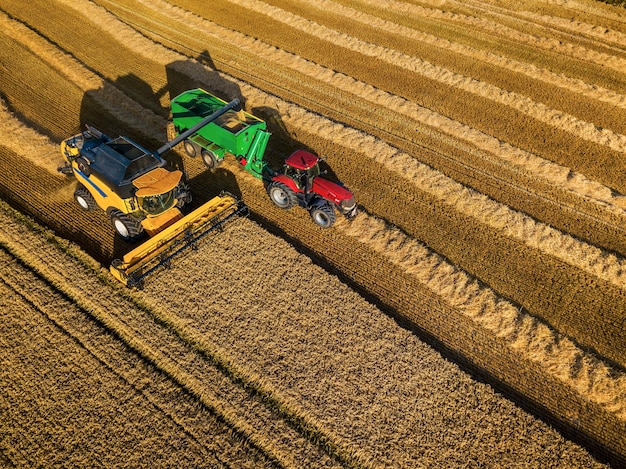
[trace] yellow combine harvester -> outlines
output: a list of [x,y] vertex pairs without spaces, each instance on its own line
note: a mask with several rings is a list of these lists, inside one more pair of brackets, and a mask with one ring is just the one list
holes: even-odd
[[106,211],[116,232],[124,239],[130,241],[138,239],[146,233],[152,237],[119,259],[114,260],[110,269],[112,274],[127,286],[141,286],[145,277],[162,265],[168,265],[172,258],[208,234],[222,227],[226,222],[248,213],[247,207],[232,195],[223,193],[183,217],[181,209],[191,202],[191,195],[182,171],[167,169],[167,162],[160,156],[179,143],[228,111],[240,109],[239,100],[233,100],[188,130],[154,152],[150,152],[126,137],[110,138],[90,126],[86,131],[61,142],[61,152],[66,162],[58,171],[75,177],[79,183],[73,196],[83,210],[91,210],[98,206]]

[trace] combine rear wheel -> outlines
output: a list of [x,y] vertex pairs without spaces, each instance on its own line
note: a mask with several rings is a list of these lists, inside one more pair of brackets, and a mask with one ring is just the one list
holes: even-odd
[[116,209],[112,209],[109,214],[113,227],[122,238],[128,241],[136,239],[143,233],[143,228],[139,222],[130,216]]
[[310,209],[310,214],[314,222],[318,225],[323,228],[329,228],[335,223],[336,217],[333,207],[328,204],[323,205],[314,207]]
[[273,203],[278,207],[282,209],[289,209],[297,204],[297,197],[293,190],[283,183],[279,182],[272,182],[267,189],[268,194]]
[[90,211],[94,209],[97,205],[96,201],[91,194],[85,187],[79,186],[74,193],[74,197],[76,201],[81,208],[86,211]]

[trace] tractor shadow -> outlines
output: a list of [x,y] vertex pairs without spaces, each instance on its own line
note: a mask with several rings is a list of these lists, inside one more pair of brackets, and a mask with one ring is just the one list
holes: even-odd
[[[92,126],[113,138],[122,135],[131,139],[149,151],[156,151],[167,141],[172,139],[171,128],[168,136],[168,125],[160,129],[142,129],[143,123],[132,122],[136,125],[132,128],[124,122],[124,107],[130,103],[125,101],[129,99],[156,116],[146,117],[145,126],[149,126],[151,121],[170,122],[169,101],[188,89],[202,88],[228,102],[235,98],[239,99],[246,110],[246,98],[239,85],[219,71],[209,52],[205,50],[192,59],[172,62],[165,67],[166,80],[162,88],[156,89],[133,73],[119,77],[114,83],[107,82],[99,89],[86,91],[81,102],[80,121],[76,133],[85,130],[87,125]],[[227,169],[219,168],[208,170],[199,159],[195,161],[185,154],[180,146],[161,154],[170,170],[182,170],[192,191],[193,198],[186,211],[193,210],[225,190],[240,199],[242,194],[235,175]],[[264,120],[272,136],[269,141],[265,157],[270,169],[280,170],[288,156],[297,149],[303,149],[315,154],[312,149],[300,142],[285,124],[277,110],[266,105],[247,109],[252,114]],[[119,258],[146,240],[146,236],[135,242],[127,242],[117,235],[111,226],[110,235],[112,240],[103,240],[89,234],[93,238],[80,242],[92,256],[108,266],[112,259]],[[322,159],[320,166],[325,178],[339,182],[331,167]],[[150,137],[145,134],[156,134],[163,137]],[[88,248],[100,244],[100,249]]]
[[[308,151],[313,154],[317,154],[317,152],[309,146],[298,140],[294,137],[293,133],[289,131],[282,118],[280,113],[275,109],[267,106],[253,107],[250,112],[265,121],[268,129],[272,134],[268,144],[266,155],[266,160],[271,169],[275,170],[280,170],[283,166],[285,159],[295,151],[299,149]],[[320,171],[325,178],[337,183],[341,182],[336,174],[325,160],[323,155],[317,155],[322,158],[319,162]]]

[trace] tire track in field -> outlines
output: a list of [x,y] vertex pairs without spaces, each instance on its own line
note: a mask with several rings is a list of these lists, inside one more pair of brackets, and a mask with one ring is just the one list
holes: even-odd
[[546,4],[556,5],[569,10],[573,10],[575,12],[580,12],[604,19],[614,21],[623,25],[626,24],[626,18],[620,8],[609,5],[611,4],[604,5],[604,8],[598,8],[601,6],[595,2],[587,3],[581,3],[577,1],[567,0],[545,0]]
[[609,104],[616,107],[626,109],[626,96],[609,89],[586,83],[582,80],[555,73],[547,69],[538,67],[532,64],[518,61],[514,59],[498,55],[486,50],[482,50],[458,43],[401,25],[377,16],[371,15],[329,0],[312,3],[311,7],[318,8],[324,11],[331,12],[362,24],[396,34],[401,37],[410,38],[419,42],[428,44],[443,50],[481,61],[528,77],[579,94],[588,98]]
[[417,18],[426,17],[452,23],[459,23],[470,28],[477,28],[486,32],[526,45],[557,53],[564,56],[588,62],[597,65],[609,67],[618,72],[622,73],[626,68],[626,60],[603,53],[591,50],[577,45],[564,43],[558,39],[554,38],[536,36],[514,29],[502,24],[483,18],[457,13],[450,11],[391,0],[358,0],[362,3],[376,7],[389,8],[401,13],[410,15]]
[[[206,464],[208,460],[213,465],[226,467],[220,459],[220,452],[228,452],[238,459],[241,466],[258,467],[259,461],[246,461],[242,453],[242,444],[233,439],[226,429],[215,428],[225,426],[204,410],[199,412],[195,401],[156,369],[145,363],[137,356],[133,356],[124,345],[100,327],[83,311],[63,297],[63,293],[45,284],[45,280],[38,277],[7,252],[0,250],[0,262],[3,268],[0,272],[0,286],[5,285],[31,306],[50,323],[90,356],[109,373],[117,377],[125,386],[133,389],[136,394],[149,403],[144,413],[155,414],[155,409],[159,416],[153,417],[166,427],[176,426],[191,442],[184,444],[186,453],[190,453],[188,464]],[[145,441],[147,435],[155,442],[165,439],[165,435],[136,434],[136,440]],[[113,448],[106,447],[107,455],[101,461],[105,460],[114,464],[116,460]],[[133,451],[134,464],[145,455],[135,447]],[[130,398],[120,395],[120,399],[124,399],[122,406],[128,409],[129,400],[138,401],[136,397]],[[69,406],[67,413],[77,413],[76,422],[80,423],[81,413]],[[54,458],[63,457],[59,452],[46,451],[46,455]],[[74,364],[80,368],[86,367],[84,358]],[[133,428],[133,423],[129,422],[122,431],[125,432]],[[25,326],[32,330],[32,323],[24,317]],[[58,427],[61,422],[49,421],[48,425]],[[107,394],[116,395],[115,390],[106,389]],[[158,454],[161,448],[155,447],[150,450]],[[142,422],[145,416],[137,416],[138,422]],[[150,451],[149,444],[144,447],[143,452]],[[181,455],[171,454],[181,462]],[[96,372],[96,368],[90,368],[89,372]],[[36,429],[46,432],[46,427]],[[51,344],[51,351],[57,348]],[[89,457],[97,456],[90,452]],[[116,412],[123,410],[116,408]]]
[[140,130],[145,134],[147,129],[153,129],[148,135],[153,139],[162,140],[163,133],[165,128],[157,126],[164,121],[153,112],[128,99],[124,94],[115,87],[110,85],[103,79],[87,69],[76,59],[66,52],[60,50],[41,36],[16,20],[10,19],[5,13],[0,13],[0,24],[4,34],[21,43],[30,50],[32,54],[40,58],[86,93],[96,91],[90,95],[101,107],[117,117],[132,129]]
[[[469,214],[485,225],[501,230],[526,245],[565,262],[591,275],[609,282],[623,290],[625,280],[624,263],[622,259],[578,241],[562,233],[510,209],[468,189],[385,144],[352,129],[336,124],[277,98],[270,98],[248,85],[241,84],[242,92],[252,100],[259,100],[280,111],[285,117],[285,122],[296,127],[351,148],[366,155],[413,184],[417,189],[430,193],[460,213]],[[166,123],[159,124],[165,128]]]
[[[457,73],[415,57],[381,46],[363,41],[288,12],[258,0],[227,0],[231,3],[267,16],[288,26],[314,36],[322,38],[331,43],[369,57],[375,58],[454,88],[459,89],[511,108],[549,126],[568,132],[589,142],[605,146],[615,151],[626,152],[626,136],[605,128],[600,130],[592,123],[586,122],[566,113],[549,107],[524,96]],[[625,61],[622,70],[626,69],[626,59]]]
[[[612,210],[611,205],[619,207],[614,213],[621,215],[626,207],[626,200],[612,192],[609,188],[567,168],[501,141],[478,130],[430,110],[398,96],[386,92],[341,73],[333,71],[259,41],[214,24],[191,13],[169,6],[168,16],[177,20],[201,34],[209,34],[231,44],[236,44],[243,50],[248,50],[261,58],[305,74],[318,82],[322,82],[379,106],[383,106],[393,112],[412,119],[422,125],[444,132],[446,143],[459,147],[453,139],[462,140],[496,158],[490,161],[499,163],[509,171],[513,167],[522,172],[529,172],[536,178],[546,179],[548,183],[561,187],[591,200],[602,202],[603,209]],[[165,11],[167,3],[159,0],[153,0],[142,4],[151,5],[155,12]]]
[[[428,184],[434,191],[441,190],[440,197],[451,197],[464,204],[476,196],[483,202],[489,203],[477,194],[454,194],[454,192],[465,190],[460,185],[456,185],[454,191],[449,185],[452,181],[445,181],[445,177],[418,163],[410,169],[410,165],[415,161],[407,155],[394,155],[389,157],[394,150],[384,144],[380,143],[373,153],[381,156],[381,161],[394,161],[398,164],[396,172],[404,177],[408,174],[421,175],[422,179],[418,187],[423,191]],[[610,259],[600,252],[596,256],[589,259],[588,266],[597,266],[597,275],[604,276],[603,278],[614,281],[617,286],[623,285],[623,281],[619,281],[623,271],[623,267],[620,263],[610,262]],[[476,209],[472,207],[466,210],[462,207],[457,210],[461,212],[483,213],[490,217],[493,216],[493,220],[503,219],[503,228],[518,225],[524,229],[516,236],[520,239],[528,238],[532,231],[528,232],[528,223],[517,224],[511,223],[510,217],[502,216],[497,208],[485,209]],[[585,253],[584,245],[572,246],[569,241],[564,241],[563,252],[570,253],[575,260],[589,258]],[[336,128],[330,130],[324,129],[323,133],[337,135],[339,141],[354,141],[354,136],[341,135],[351,130],[345,128],[340,130]],[[541,237],[549,239],[558,236],[557,232],[551,233],[548,227],[544,225]],[[306,122],[312,117],[304,115],[301,120]],[[291,109],[289,114],[293,119],[295,110]],[[456,284],[455,280],[447,279],[450,284]],[[158,122],[159,126],[165,125],[165,122]]]
[[[505,231],[508,235],[565,261],[594,275],[599,275],[621,288],[626,288],[626,272],[623,261],[614,256],[608,256],[600,250],[592,255],[593,248],[585,243],[579,243],[568,236],[507,207],[497,203],[455,182],[415,160],[410,156],[359,132],[315,115],[297,106],[288,104],[277,98],[262,98],[262,92],[241,83],[242,90],[249,100],[256,101],[258,97],[282,113],[285,123],[321,136],[348,147],[367,155],[422,190],[430,193],[443,200],[449,200],[448,204],[461,213],[471,214],[484,223]],[[378,91],[369,86],[371,92]],[[183,12],[183,17],[189,16]]]
[[[9,110],[4,101],[0,97],[0,132],[3,136],[1,145],[9,149],[17,154],[21,157],[29,160],[53,174],[59,179],[64,178],[56,170],[59,165],[60,159],[58,147],[46,137],[25,125]],[[28,142],[27,146],[24,142]]]
[[[544,14],[535,13],[530,11],[518,10],[511,10],[497,5],[493,3],[486,3],[479,1],[464,1],[462,5],[466,7],[470,6],[475,9],[489,14],[511,19],[521,24],[533,26],[543,25],[547,28],[558,31],[562,31],[570,34],[572,38],[580,39],[585,37],[591,39],[595,45],[606,47],[613,45],[616,51],[623,52],[626,45],[626,35],[619,31],[612,30],[600,25],[587,23],[583,21]],[[451,4],[461,4],[457,1],[450,1]]]
[[392,263],[416,278],[420,283],[494,335],[506,341],[508,345],[527,359],[543,366],[566,385],[572,387],[586,399],[605,407],[608,412],[613,413],[618,419],[626,421],[626,373],[619,372],[579,348],[570,340],[507,301],[466,273],[449,263],[425,246],[404,234],[400,230],[366,214],[362,214],[352,223],[339,223],[337,229],[383,255]]

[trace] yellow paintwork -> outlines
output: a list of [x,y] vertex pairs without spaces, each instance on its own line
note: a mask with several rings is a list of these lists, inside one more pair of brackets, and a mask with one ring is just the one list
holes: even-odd
[[[139,210],[139,202],[136,197],[123,199],[108,187],[107,183],[93,173],[87,176],[80,171],[76,162],[75,157],[79,156],[79,149],[66,143],[77,137],[75,136],[61,142],[61,152],[65,159],[70,163],[77,181],[83,185],[91,194],[99,207],[105,211],[114,208],[126,214],[137,213],[138,217],[145,216],[141,223],[148,234],[152,236],[173,223],[183,216],[175,206],[161,214],[154,216],[143,213]],[[164,168],[157,168],[135,179],[132,183],[138,190],[135,196],[142,197],[163,194],[175,188],[184,174],[180,170],[170,171]]]
[[135,195],[138,197],[144,197],[163,194],[172,190],[178,185],[183,175],[182,171],[177,170],[173,171],[169,171],[164,168],[157,168],[135,179],[132,183],[138,190]]
[[128,286],[128,277],[135,272],[139,271],[168,250],[178,240],[184,239],[188,234],[199,231],[208,224],[213,224],[214,220],[220,219],[228,212],[233,213],[238,209],[237,201],[233,196],[225,195],[215,197],[183,218],[179,220],[125,255],[118,266],[110,266],[110,271],[114,277]]
[[175,207],[172,208],[157,216],[152,217],[148,217],[142,221],[142,225],[148,235],[153,236],[182,218],[183,218],[182,213]]

